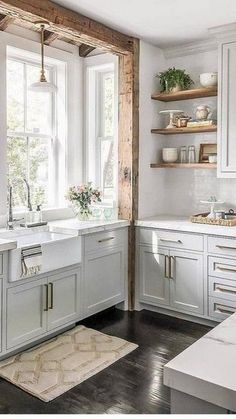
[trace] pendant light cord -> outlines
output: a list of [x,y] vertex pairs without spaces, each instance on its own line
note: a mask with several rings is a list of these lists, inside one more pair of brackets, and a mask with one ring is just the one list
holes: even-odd
[[41,26],[41,76],[40,80],[41,82],[45,82],[47,81],[46,79],[44,65],[44,30],[45,28],[43,24]]

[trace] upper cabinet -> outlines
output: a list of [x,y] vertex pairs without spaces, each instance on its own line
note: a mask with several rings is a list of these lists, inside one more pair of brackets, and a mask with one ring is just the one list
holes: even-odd
[[218,107],[218,177],[231,178],[236,178],[236,42],[225,42],[219,45],[219,84]]

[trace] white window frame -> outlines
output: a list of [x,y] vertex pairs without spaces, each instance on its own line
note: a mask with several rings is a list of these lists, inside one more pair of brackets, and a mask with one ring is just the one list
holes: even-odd
[[[60,160],[55,177],[57,184],[55,189],[61,192],[57,197],[56,208],[49,208],[43,211],[45,218],[49,220],[71,217],[73,212],[68,208],[68,203],[65,199],[64,194],[70,184],[82,183],[83,178],[82,171],[83,155],[83,88],[84,84],[83,75],[83,59],[79,57],[78,48],[62,42],[56,41],[56,46],[45,46],[45,65],[57,65],[57,84],[59,87],[56,97],[60,117],[57,122],[57,148],[60,156]],[[33,33],[20,33],[20,36],[12,33],[4,32],[0,32],[0,75],[1,79],[0,88],[1,105],[0,112],[0,208],[0,226],[4,226],[6,222],[7,212],[7,160],[6,162],[7,150],[6,78],[7,47],[14,48],[21,51],[24,59],[40,58],[40,49],[39,38]]]
[[[118,206],[118,123],[118,58],[110,54],[103,54],[101,55],[89,57],[85,59],[85,74],[86,80],[85,89],[85,107],[86,111],[85,118],[85,154],[84,159],[86,163],[84,170],[84,178],[85,182],[91,181],[96,184],[96,186],[102,187],[101,180],[102,182],[100,168],[101,163],[100,150],[101,141],[109,140],[109,141],[113,140],[115,160],[115,167],[114,171],[115,175],[114,186],[115,192],[115,196],[113,204],[114,208]],[[114,103],[114,136],[110,137],[104,137],[104,127],[101,127],[101,122],[105,120],[102,116],[102,76],[110,72],[114,72],[114,84],[115,88]]]
[[[56,97],[55,93],[52,93],[51,112],[52,112],[51,129],[51,134],[41,133],[36,133],[27,131],[27,98],[25,97],[24,104],[24,131],[13,131],[7,130],[7,138],[21,137],[25,139],[28,144],[30,138],[35,138],[44,139],[48,140],[49,148],[49,168],[48,172],[52,174],[49,176],[48,195],[48,203],[47,207],[57,207],[58,203],[57,196],[58,198],[58,193],[56,189],[57,188],[55,178],[60,156],[58,154],[57,146],[56,142],[57,134],[57,110]],[[25,69],[25,65],[37,66],[40,74],[40,66],[41,68],[40,55],[37,60],[33,59],[26,58],[22,55],[22,51],[10,48],[8,48],[7,56],[7,60],[11,60],[19,62],[24,65],[24,83],[25,85],[26,80]],[[57,85],[57,66],[53,65],[46,65],[45,67],[50,73],[49,80]],[[17,207],[13,209],[20,211],[24,209]],[[25,96],[25,89],[24,85],[24,96]]]

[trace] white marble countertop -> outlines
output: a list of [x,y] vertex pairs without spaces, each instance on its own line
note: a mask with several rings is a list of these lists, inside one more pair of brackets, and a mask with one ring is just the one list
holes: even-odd
[[17,245],[16,241],[8,239],[0,239],[0,252],[11,250],[15,249],[17,246]]
[[67,234],[70,234],[77,230],[78,235],[84,235],[113,229],[125,227],[129,226],[130,222],[126,220],[112,220],[108,221],[100,220],[96,221],[96,220],[81,221],[75,218],[71,218],[73,219],[68,219],[52,221],[48,223],[51,231],[55,232],[59,232]]
[[172,230],[186,232],[198,233],[212,235],[235,237],[236,239],[236,226],[228,227],[211,225],[201,224],[194,223],[190,222],[188,217],[181,216],[163,215],[153,217],[137,220],[135,223],[136,226],[142,227],[163,229],[168,230]]
[[164,366],[164,384],[172,388],[230,410],[236,412],[236,313],[235,313],[212,330],[168,363]]

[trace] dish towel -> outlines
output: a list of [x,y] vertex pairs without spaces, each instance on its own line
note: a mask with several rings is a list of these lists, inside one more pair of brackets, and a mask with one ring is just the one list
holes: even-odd
[[22,271],[21,273],[21,277],[24,277],[38,274],[41,271],[42,267],[42,250],[41,245],[38,245],[30,247],[21,249],[21,267]]

